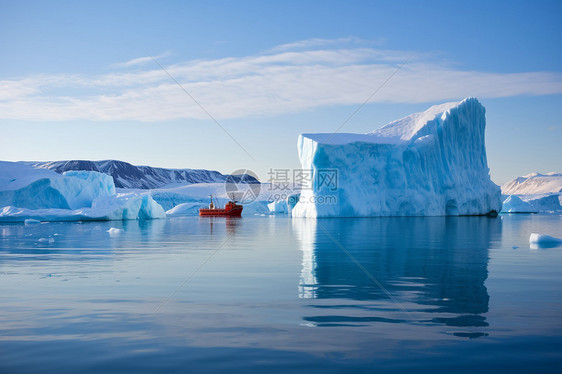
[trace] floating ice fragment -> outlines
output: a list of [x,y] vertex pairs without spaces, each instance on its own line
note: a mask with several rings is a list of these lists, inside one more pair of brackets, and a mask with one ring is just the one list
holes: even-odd
[[108,232],[110,236],[115,236],[119,235],[125,231],[123,229],[115,228],[110,228],[110,229],[106,231]]
[[529,238],[529,243],[532,244],[553,244],[562,243],[562,239],[550,236],[537,233],[532,233]]
[[39,241],[37,242],[43,243],[47,243],[52,244],[56,241],[55,240],[54,238],[41,238],[37,240]]
[[32,219],[25,219],[24,223],[27,227],[29,225],[40,224],[41,222],[40,220]]
[[546,235],[536,233],[532,233],[529,238],[530,249],[535,250],[541,248],[549,248],[556,247],[562,245],[562,239]]

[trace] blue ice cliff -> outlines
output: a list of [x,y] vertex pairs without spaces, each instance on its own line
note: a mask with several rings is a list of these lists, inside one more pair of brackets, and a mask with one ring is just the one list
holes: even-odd
[[368,134],[331,133],[321,134],[301,134],[298,141],[298,151],[302,168],[310,172],[312,185],[302,190],[299,201],[292,210],[292,217],[425,216],[462,215],[481,215],[501,212],[501,189],[490,180],[485,147],[485,109],[476,98],[468,98],[462,101],[433,106],[425,112],[417,113],[392,122],[383,127]]

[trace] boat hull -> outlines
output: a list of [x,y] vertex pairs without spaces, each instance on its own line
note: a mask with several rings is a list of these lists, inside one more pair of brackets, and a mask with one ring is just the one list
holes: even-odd
[[242,212],[243,208],[242,206],[235,206],[234,208],[230,209],[200,209],[199,212],[199,216],[222,216],[237,217],[241,217]]

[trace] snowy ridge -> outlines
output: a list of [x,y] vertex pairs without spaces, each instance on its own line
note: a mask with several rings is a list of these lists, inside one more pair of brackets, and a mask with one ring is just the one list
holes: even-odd
[[[476,98],[469,98],[459,102],[434,106],[424,112],[414,114],[393,122],[369,134],[302,134],[298,140],[299,157],[303,168],[311,171],[314,182],[311,189],[302,191],[301,198],[292,211],[292,217],[417,216],[460,215],[480,215],[501,211],[500,188],[490,180],[484,140],[485,122],[485,109]],[[337,170],[337,187],[320,183],[324,170]]]
[[515,179],[501,186],[504,200],[502,212],[509,213],[562,213],[562,174],[553,172],[545,174],[541,174],[535,172]]
[[553,172],[545,174],[541,174],[535,172],[522,177],[519,177],[501,186],[502,193],[505,195],[539,194],[552,193],[558,193],[562,192],[562,174]]
[[225,182],[228,176],[215,171],[200,169],[173,169],[159,168],[147,166],[135,166],[126,162],[114,160],[95,161],[77,160],[69,161],[35,162],[27,163],[37,168],[41,168],[53,170],[60,174],[67,171],[95,171],[107,174],[113,177],[116,188],[143,189],[148,189],[161,188],[168,185],[173,184],[214,183]]

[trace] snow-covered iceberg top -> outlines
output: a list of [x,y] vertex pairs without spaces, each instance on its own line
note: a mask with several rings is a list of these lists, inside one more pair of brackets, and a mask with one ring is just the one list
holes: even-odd
[[70,171],[60,175],[53,171],[44,169],[37,169],[25,163],[5,162],[0,161],[0,221],[23,221],[31,219],[45,221],[142,219],[165,218],[164,209],[147,194],[123,194],[117,195],[112,176],[93,171]]
[[446,112],[460,104],[459,102],[453,102],[433,106],[424,112],[415,113],[398,120],[393,121],[389,123],[381,128],[366,134],[344,133],[324,133],[302,134],[301,136],[322,144],[347,144],[357,142],[385,144],[400,144],[409,143],[415,137],[418,132],[426,127],[429,122],[434,120],[438,117],[442,117]]
[[434,106],[424,112],[410,115],[367,134],[302,134],[298,141],[299,156],[303,169],[310,170],[313,182],[311,188],[302,191],[299,202],[292,211],[293,217],[384,216],[478,215],[499,212],[501,207],[500,188],[490,180],[484,140],[485,122],[485,109],[476,98],[469,98],[462,101]]

